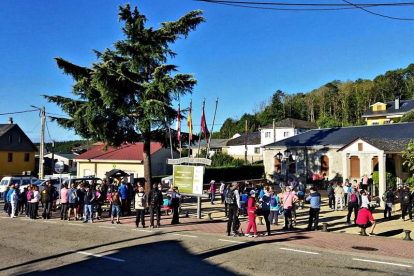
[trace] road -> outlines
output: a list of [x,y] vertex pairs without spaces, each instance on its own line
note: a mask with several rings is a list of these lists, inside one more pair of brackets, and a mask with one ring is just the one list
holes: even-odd
[[[12,219],[7,217],[2,213],[0,217],[1,234],[0,239],[0,275],[69,275],[73,276],[92,275],[217,275],[358,275],[414,275],[414,260],[389,256],[373,255],[369,253],[358,253],[345,250],[341,251],[311,246],[296,245],[286,242],[282,239],[268,240],[261,238],[227,237],[223,235],[198,231],[179,230],[173,227],[154,229],[134,228],[130,225],[114,225],[107,223],[95,223],[69,222],[56,219],[34,221],[24,218]],[[414,244],[407,242],[408,247],[400,250],[412,250]]]

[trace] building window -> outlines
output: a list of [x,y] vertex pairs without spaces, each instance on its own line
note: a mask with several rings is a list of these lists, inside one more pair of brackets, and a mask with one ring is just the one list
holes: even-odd
[[284,132],[284,137],[289,137],[289,132],[287,131],[288,132]]
[[355,156],[352,156],[350,159],[350,177],[359,179],[360,177],[360,161],[359,157]]
[[383,122],[383,124],[390,124],[390,119],[385,119]]
[[24,158],[24,162],[29,162],[30,158],[30,154],[29,153],[25,153]]
[[373,120],[372,123],[372,125],[379,125],[379,121],[377,120]]
[[256,154],[260,154],[260,147],[255,147],[254,150],[255,155]]
[[377,107],[377,111],[382,111],[382,105],[378,105]]
[[84,169],[84,176],[90,176],[90,170],[88,169]]
[[358,143],[358,151],[363,151],[363,143]]
[[325,155],[324,155],[322,156],[321,157],[321,170],[320,170],[322,175],[330,176],[329,175],[329,157]]
[[8,153],[8,162],[13,162],[13,153]]
[[12,135],[9,135],[8,137],[9,143],[12,143],[12,139],[13,141],[12,137],[13,139]]
[[20,134],[19,139],[19,143],[22,143],[22,136]]
[[265,138],[270,138],[271,137],[271,133],[269,132],[265,132]]

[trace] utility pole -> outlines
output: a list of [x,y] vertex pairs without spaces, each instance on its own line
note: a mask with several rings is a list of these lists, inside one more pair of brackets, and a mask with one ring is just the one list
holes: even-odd
[[247,142],[247,119],[245,122],[245,164],[246,166],[248,162],[247,159],[247,153],[248,149],[247,144],[248,140]]
[[55,160],[54,162],[55,158],[54,160],[55,145],[55,141],[53,139],[52,142],[52,169],[51,167],[52,171],[52,175],[55,171]]
[[273,119],[273,143],[277,142],[276,141],[275,125],[275,119]]
[[39,165],[39,179],[43,179],[44,177],[44,140],[45,122],[45,107],[42,107],[41,112],[41,137],[40,146]]

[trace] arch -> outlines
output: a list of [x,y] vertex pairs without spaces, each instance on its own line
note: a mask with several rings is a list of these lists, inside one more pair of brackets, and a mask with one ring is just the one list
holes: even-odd
[[321,164],[321,168],[320,171],[322,175],[325,174],[327,175],[325,176],[329,176],[329,157],[326,155],[322,155],[320,159]]

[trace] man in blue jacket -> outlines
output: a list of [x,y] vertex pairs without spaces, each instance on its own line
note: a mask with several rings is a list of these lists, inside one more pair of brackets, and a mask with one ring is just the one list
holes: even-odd
[[93,223],[93,205],[95,202],[95,192],[91,189],[89,185],[86,185],[85,187],[84,198],[84,205],[85,213],[84,211],[85,217],[83,223],[87,223],[88,221],[89,216],[90,218],[91,223]]
[[12,208],[11,201],[11,197],[15,188],[15,184],[12,184],[10,187],[10,189],[7,194],[6,200],[8,204],[8,208],[7,211],[9,218],[11,215]]
[[320,193],[317,192],[316,188],[311,188],[310,190],[310,194],[306,199],[306,201],[310,201],[310,202],[309,223],[307,229],[309,232],[312,228],[312,224],[314,223],[314,230],[318,230],[319,215],[321,203],[321,197]]
[[123,179],[119,188],[118,191],[120,194],[122,201],[121,212],[123,217],[125,211],[128,212],[128,210],[129,206],[127,206],[128,198],[128,189],[127,185],[126,185],[124,180]]

